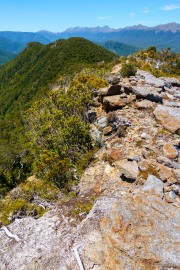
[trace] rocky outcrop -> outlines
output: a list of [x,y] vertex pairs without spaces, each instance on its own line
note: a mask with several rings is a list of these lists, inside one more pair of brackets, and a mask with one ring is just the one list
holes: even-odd
[[173,78],[161,77],[159,78],[164,81],[169,85],[172,86],[170,85],[180,87],[180,81],[178,79],[171,77]]
[[[143,77],[144,77],[144,79],[145,83],[151,86],[157,87],[160,88],[164,88],[162,87],[167,86],[167,81],[168,80],[165,80],[162,78],[163,79],[157,78],[150,73],[142,70],[138,70],[137,73],[139,75]],[[175,81],[173,80],[172,79],[171,84]],[[171,82],[169,81],[168,81],[169,84]]]
[[143,98],[151,101],[158,102],[162,102],[162,97],[160,93],[159,92],[159,88],[152,87],[148,86],[133,86],[132,85],[131,90],[138,98]]
[[116,200],[112,203],[107,215],[104,215],[100,220],[101,239],[94,245],[87,246],[84,254],[98,265],[101,265],[101,269],[119,270],[124,269],[134,270],[169,269],[179,269],[180,266],[178,242],[177,235],[180,233],[175,220],[170,221],[168,217],[173,214],[177,218],[178,214],[178,210],[175,206],[162,203],[161,198],[151,194],[149,189],[148,193],[140,193],[135,195],[123,194],[121,198]]
[[105,197],[97,200],[89,214],[80,224],[73,226],[73,222],[61,212],[53,211],[46,214],[41,218],[37,220],[30,218],[26,218],[10,225],[9,229],[17,234],[22,239],[21,242],[15,242],[0,232],[1,249],[0,252],[1,259],[0,264],[2,270],[6,269],[21,270],[28,269],[49,270],[49,267],[56,270],[78,270],[79,268],[73,253],[72,248],[80,244],[79,253],[85,269],[91,269],[102,270],[106,269],[115,270],[125,269],[134,270],[170,269],[174,270],[180,268],[179,240],[178,242],[180,216],[178,206],[166,202],[159,196],[163,191],[163,185],[159,185],[157,190],[155,180],[153,185],[149,183],[144,185],[141,190],[135,190],[131,193],[124,191],[119,194],[119,196]]

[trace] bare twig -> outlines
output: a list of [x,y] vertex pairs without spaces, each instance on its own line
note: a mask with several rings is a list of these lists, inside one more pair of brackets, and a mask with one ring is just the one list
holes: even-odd
[[12,234],[4,225],[3,227],[2,225],[1,230],[5,230],[4,231],[8,237],[13,238],[18,242],[22,240],[17,236],[18,235]]
[[78,263],[79,267],[80,270],[85,270],[79,255],[78,250],[81,246],[82,248],[82,244],[78,244],[80,245],[75,246],[73,249],[74,254]]

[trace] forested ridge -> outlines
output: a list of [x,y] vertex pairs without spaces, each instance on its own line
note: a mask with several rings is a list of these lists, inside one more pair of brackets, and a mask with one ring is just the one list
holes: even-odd
[[[18,56],[13,60],[3,66],[0,70],[0,102],[1,114],[0,125],[1,137],[0,158],[1,162],[0,167],[0,191],[2,195],[8,190],[24,180],[33,170],[45,178],[48,178],[48,172],[43,174],[43,168],[47,163],[54,167],[54,176],[51,177],[56,181],[58,185],[66,181],[67,175],[63,175],[63,180],[58,180],[61,178],[56,170],[59,165],[64,169],[71,167],[73,168],[78,159],[78,155],[86,153],[87,149],[91,149],[88,127],[84,118],[84,114],[90,101],[91,89],[98,84],[104,86],[105,82],[96,75],[78,79],[70,85],[69,90],[65,93],[65,87],[73,78],[76,74],[86,68],[90,69],[95,65],[102,61],[107,62],[112,60],[118,56],[82,38],[71,38],[67,40],[60,40],[50,44],[44,45],[34,42],[29,44],[27,48]],[[58,85],[59,91],[53,93],[54,85]],[[74,155],[70,154],[69,149],[72,144],[72,151]],[[76,141],[76,132],[80,135]],[[46,159],[50,158],[53,165]],[[68,154],[73,157],[69,159]]]

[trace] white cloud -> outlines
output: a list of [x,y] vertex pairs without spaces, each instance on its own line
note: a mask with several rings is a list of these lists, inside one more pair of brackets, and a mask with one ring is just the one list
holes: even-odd
[[131,12],[130,14],[129,12],[129,17],[132,18],[136,16],[136,13]]
[[180,9],[180,4],[172,4],[170,5],[166,5],[162,7],[161,6],[161,10],[169,11],[172,10]]
[[145,8],[141,11],[146,14],[150,12],[149,8]]
[[115,17],[113,16],[101,16],[97,18],[100,20],[105,20],[110,19]]

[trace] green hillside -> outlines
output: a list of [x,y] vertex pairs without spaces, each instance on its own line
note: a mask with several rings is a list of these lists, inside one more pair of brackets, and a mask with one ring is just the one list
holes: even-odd
[[[71,87],[71,91],[66,94],[62,91],[59,91],[56,99],[52,101],[51,89],[55,83],[62,86],[73,78],[74,74],[86,67],[90,68],[95,64],[112,60],[118,56],[93,43],[82,38],[71,38],[67,40],[60,40],[48,45],[43,45],[39,43],[30,43],[26,49],[16,58],[0,68],[0,106],[1,110],[0,127],[1,136],[0,141],[0,191],[3,192],[25,179],[26,175],[32,171],[32,165],[35,159],[37,160],[34,170],[38,173],[39,168],[43,168],[42,156],[51,156],[51,160],[58,160],[58,166],[65,168],[71,167],[77,162],[76,151],[81,155],[86,152],[89,146],[88,127],[84,122],[84,113],[88,105],[89,90],[96,82],[103,86],[105,82],[98,81],[98,78],[90,77],[75,83]],[[57,131],[48,130],[46,124],[54,127],[58,126],[62,141],[57,142],[58,138],[53,134]],[[72,134],[72,130],[75,130],[74,123],[78,126],[80,137],[77,142],[74,138],[77,133]],[[67,152],[70,147],[69,144],[73,146],[73,152],[72,159],[66,160],[67,156]],[[52,110],[48,112],[44,106],[46,103],[51,104]],[[51,145],[51,153],[47,152],[45,145]],[[55,136],[55,139],[43,136],[48,133],[50,137]],[[85,140],[88,144],[82,149],[81,144],[86,145]],[[59,125],[61,123],[67,123],[62,130],[63,125]],[[59,109],[62,103],[64,109]],[[85,81],[86,87],[82,86]],[[30,129],[33,125],[35,130]],[[52,165],[57,169],[56,164]],[[55,174],[54,178],[58,182]],[[62,153],[59,148],[61,145]],[[41,111],[37,112],[40,107]],[[31,110],[27,113],[27,109]],[[45,140],[47,144],[43,144]],[[37,121],[33,122],[35,118]],[[39,141],[41,137],[41,144]],[[54,119],[55,114],[56,122]],[[90,82],[88,87],[88,81]],[[71,93],[74,93],[72,97]],[[37,138],[37,141],[33,141]]]
[[25,45],[20,42],[16,42],[6,38],[0,36],[0,49],[10,53],[14,53],[16,54],[23,50],[25,47]]
[[16,57],[16,55],[12,53],[10,53],[0,49],[0,66],[6,62]]
[[139,50],[140,50],[140,48],[130,45],[114,41],[104,41],[106,42],[102,42],[98,44],[100,45],[108,50],[117,54],[120,56],[127,56],[136,52]]
[[27,49],[26,49],[15,59],[4,67],[0,69],[0,98],[1,116],[8,110],[12,111],[17,106],[24,106],[37,96],[44,94],[47,90],[49,84],[54,82],[62,75],[69,75],[80,70],[85,66],[100,62],[101,61],[109,61],[116,57],[115,54],[108,51],[93,43],[82,38],[69,38],[71,39],[57,41],[48,45],[43,45],[39,43],[30,43]]

